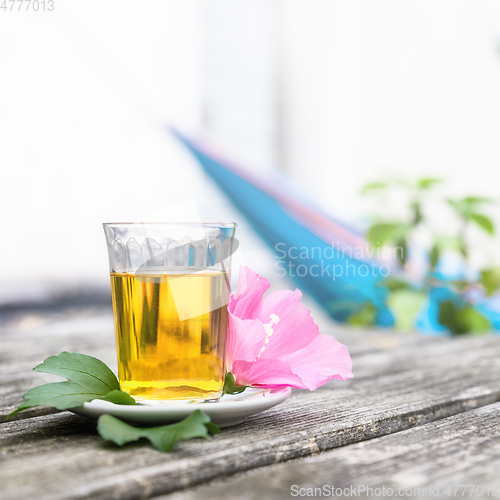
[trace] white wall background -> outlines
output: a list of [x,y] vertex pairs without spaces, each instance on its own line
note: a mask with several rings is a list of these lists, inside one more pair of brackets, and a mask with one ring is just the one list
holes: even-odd
[[[497,196],[500,165],[500,56],[500,4],[494,0],[259,0],[251,3],[240,0],[151,0],[144,5],[130,0],[55,0],[55,11],[50,13],[0,12],[0,211],[2,223],[0,300],[16,300],[62,283],[107,285],[107,262],[101,224],[104,220],[143,220],[180,218],[178,209],[194,199],[202,218],[239,217],[203,175],[193,159],[164,132],[170,122],[188,133],[210,136],[230,155],[262,173],[276,165],[295,176],[312,198],[343,220],[357,220],[366,207],[358,202],[360,185],[390,170],[415,175],[429,174],[451,178],[455,192]],[[270,254],[252,242],[249,231],[245,261],[259,270]]]
[[152,212],[159,212],[167,205],[193,196],[192,176],[198,169],[194,161],[166,134],[165,127],[168,122],[190,131],[199,130],[201,113],[200,54],[200,15],[198,2],[188,0],[180,2],[153,0],[146,6],[120,1],[55,1],[55,12],[9,12],[0,14],[0,56],[2,76],[0,80],[0,211],[2,219],[1,272],[1,294],[6,299],[35,295],[55,284],[73,281],[73,287],[98,282],[107,285],[107,260],[101,222],[145,219]]
[[286,94],[281,125],[283,129],[284,168],[302,181],[325,207],[345,219],[357,219],[366,207],[357,203],[360,186],[386,172],[401,172],[410,176],[428,175],[444,177],[452,181],[455,193],[474,193],[497,196],[500,177],[500,54],[500,3],[493,1],[457,0],[422,0],[416,1],[384,0],[368,1],[284,0],[279,3],[281,81]]

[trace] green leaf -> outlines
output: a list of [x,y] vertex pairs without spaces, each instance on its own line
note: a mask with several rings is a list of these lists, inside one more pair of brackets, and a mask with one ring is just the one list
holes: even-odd
[[461,310],[459,318],[463,322],[468,325],[468,331],[472,333],[485,333],[491,330],[491,325],[488,319],[481,313],[471,305],[469,305]]
[[408,256],[408,244],[406,238],[403,238],[398,241],[396,245],[397,251],[397,256],[402,266],[405,266]]
[[127,393],[123,391],[119,390],[113,390],[103,396],[101,396],[97,399],[108,401],[115,404],[128,405],[135,405],[136,403],[135,399]]
[[489,218],[481,214],[477,213],[470,213],[470,218],[477,224],[486,231],[491,234],[494,234],[494,226],[493,221]]
[[396,290],[412,288],[412,285],[408,282],[407,281],[390,276],[381,281],[381,286],[384,286],[388,288],[391,292]]
[[349,316],[347,322],[349,325],[356,326],[370,326],[375,324],[375,319],[377,311],[376,307],[370,302],[365,302],[357,311]]
[[101,437],[120,446],[130,442],[136,441],[142,438],[148,439],[153,445],[157,449],[164,452],[170,452],[177,442],[194,438],[204,438],[210,440],[212,435],[221,431],[215,424],[210,422],[210,418],[207,414],[200,410],[195,410],[190,415],[180,422],[168,425],[156,427],[136,427],[126,423],[110,415],[102,415],[99,419],[97,425],[97,429]]
[[429,257],[431,270],[435,268],[439,260],[440,256],[440,249],[438,244],[434,244],[431,249],[430,252]]
[[362,187],[361,194],[365,194],[369,193],[373,191],[376,191],[384,189],[388,187],[388,184],[385,182],[372,182],[366,184]]
[[426,294],[420,291],[409,289],[400,289],[391,293],[388,300],[388,305],[395,318],[395,328],[404,331],[412,331],[414,327],[415,318],[422,306],[426,298]]
[[446,201],[453,209],[457,215],[461,218],[465,220],[469,219],[472,208],[468,202],[461,200],[447,199]]
[[[452,251],[459,252],[465,259],[468,253],[467,246],[466,242],[462,235],[455,235],[453,236],[439,236],[435,237],[435,241],[434,245],[438,251],[437,256],[440,257],[443,252],[448,251]],[[431,248],[431,252],[433,251]]]
[[480,204],[484,203],[489,204],[494,204],[495,200],[491,199],[491,198],[475,196],[468,196],[464,198],[463,197],[463,201],[471,205],[474,204]]
[[225,376],[224,384],[223,389],[223,394],[237,394],[242,392],[249,386],[240,386],[236,385],[234,376],[231,372],[227,372]]
[[439,183],[443,183],[444,179],[436,178],[422,178],[417,181],[417,187],[422,190],[431,188],[432,187]]
[[34,371],[58,375],[68,379],[64,382],[49,383],[31,389],[23,395],[24,402],[13,412],[8,416],[10,417],[25,409],[37,406],[51,406],[61,410],[80,406],[84,403],[96,399],[103,399],[120,404],[135,404],[134,399],[119,390],[119,383],[116,377],[106,364],[96,358],[79,353],[63,352],[58,355],[49,357],[41,364],[35,367]]
[[413,211],[413,215],[412,226],[417,226],[423,220],[421,204],[420,203],[415,201],[411,204],[411,208]]
[[462,246],[463,242],[462,238],[459,236],[448,236],[436,235],[435,240],[434,246],[438,247],[439,253],[448,250],[455,251],[459,251],[460,247]]
[[456,290],[462,293],[468,290],[472,285],[472,283],[468,280],[464,279],[460,279],[458,280],[449,280],[448,283],[453,286]]
[[386,241],[390,239],[399,227],[397,224],[379,223],[381,224],[375,224],[370,227],[367,234],[367,238],[374,247],[379,247],[383,245]]
[[494,267],[496,268],[485,269],[480,272],[481,278],[481,283],[483,284],[485,291],[488,296],[500,289],[500,267]]
[[62,376],[72,382],[79,383],[84,387],[97,393],[104,394],[113,390],[119,390],[119,383],[115,375],[106,364],[96,358],[80,353],[74,353],[63,351],[59,355],[47,357],[41,364],[32,369],[39,372],[54,374]]
[[472,214],[476,210],[478,205],[486,203],[494,203],[494,200],[488,198],[468,196],[460,199],[446,199],[447,203],[454,209],[458,216],[465,220],[469,220]]
[[470,304],[466,304],[462,307],[458,307],[450,300],[440,303],[439,316],[439,322],[454,334],[459,335],[471,332],[476,333],[482,333],[487,332],[492,328],[487,318]]

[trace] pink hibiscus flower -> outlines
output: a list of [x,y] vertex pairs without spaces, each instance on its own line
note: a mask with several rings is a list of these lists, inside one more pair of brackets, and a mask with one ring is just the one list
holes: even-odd
[[346,346],[340,343],[329,335],[320,334],[318,327],[310,316],[310,312],[300,301],[302,295],[299,290],[277,291],[263,298],[264,292],[271,286],[268,280],[258,275],[247,267],[241,266],[237,292],[231,296],[228,306],[229,318],[228,340],[226,357],[227,371],[233,374],[237,385],[246,385],[271,388],[280,387],[293,387],[312,390],[326,383],[329,379],[344,380],[352,377],[352,362]]

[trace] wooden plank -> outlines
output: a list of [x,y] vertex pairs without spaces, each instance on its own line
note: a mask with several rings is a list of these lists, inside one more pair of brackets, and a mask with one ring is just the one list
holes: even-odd
[[[79,314],[69,318],[46,324],[38,328],[32,328],[17,334],[14,339],[11,334],[0,338],[0,351],[3,355],[0,365],[0,423],[20,403],[22,394],[32,387],[47,382],[61,380],[54,376],[33,372],[32,368],[48,356],[65,350],[82,352],[97,357],[105,362],[116,372],[116,359],[111,319],[108,314],[92,318]],[[336,334],[337,338],[348,345],[353,357],[355,378],[373,377],[381,373],[395,373],[406,370],[410,361],[414,367],[418,366],[418,360],[413,359],[415,346],[421,351],[421,358],[427,362],[432,358],[437,362],[447,356],[454,356],[457,351],[469,350],[462,346],[461,339],[452,341],[441,338],[428,338],[417,335],[396,335],[382,331],[368,332],[357,332],[339,328]],[[481,346],[487,350],[497,345],[499,339],[490,335],[474,341],[476,351]],[[40,414],[47,414],[50,410],[35,409],[20,415],[16,418],[24,418]]]
[[335,498],[352,499],[357,492],[359,497],[400,498],[500,498],[500,426],[498,422],[500,402],[408,430],[309,457],[234,475],[187,491],[158,497],[167,500],[189,500],[193,499],[218,500],[236,497],[240,500],[287,499],[297,496],[307,497],[316,487],[329,494],[334,488]]
[[211,442],[195,441],[180,444],[175,452],[169,455],[161,454],[142,444],[119,449],[103,443],[95,433],[95,424],[82,418],[63,413],[7,422],[0,425],[1,456],[6,459],[0,471],[0,480],[5,498],[33,497],[42,490],[46,499],[66,498],[69,490],[75,498],[133,498],[170,492],[230,474],[305,456],[405,430],[500,400],[500,339],[493,337],[461,339],[449,342],[432,342],[424,338],[420,349],[417,343],[375,353],[366,353],[360,356],[357,377],[348,384],[333,382],[314,392],[297,391],[287,403],[251,418],[244,424],[226,429]]
[[[97,357],[105,362],[116,372],[116,361],[112,317],[110,312],[97,309],[81,309],[59,315],[52,313],[44,314],[40,312],[18,317],[0,336],[0,422],[5,420],[5,416],[20,403],[22,394],[33,386],[60,379],[53,376],[33,372],[32,368],[48,356],[56,354],[64,350],[82,352]],[[406,347],[409,353],[412,346],[426,344],[435,345],[446,343],[446,339],[423,338],[417,335],[397,335],[383,331],[359,332],[337,326],[336,336],[343,342],[347,344],[354,358],[365,356],[371,358],[375,353],[390,352]],[[20,415],[18,419],[51,412],[46,409],[35,409]],[[379,362],[371,369],[379,370],[385,366]],[[364,362],[359,366],[369,366]]]

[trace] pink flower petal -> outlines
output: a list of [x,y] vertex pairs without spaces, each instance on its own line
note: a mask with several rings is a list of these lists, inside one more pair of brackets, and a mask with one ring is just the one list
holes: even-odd
[[258,359],[257,361],[251,362],[239,360],[234,362],[233,367],[233,373],[237,385],[249,385],[259,387],[273,388],[278,387],[291,387],[306,388],[299,377],[292,373],[289,366],[281,361],[276,359],[265,359],[267,360]]
[[[229,322],[226,362],[228,370],[232,372],[238,385],[249,385],[261,387],[294,387],[313,390],[332,379],[345,380],[352,377],[352,362],[346,347],[329,335],[320,335],[318,327],[310,316],[310,312],[300,301],[302,295],[299,290],[274,292],[264,299],[263,294],[270,286],[268,281],[242,265],[240,269],[240,280],[237,292],[231,298],[228,306]],[[277,323],[275,315],[280,319]]]
[[261,303],[263,294],[271,286],[268,280],[258,275],[250,269],[244,266],[240,266],[237,292],[231,296],[228,306],[228,310],[240,318],[245,319],[252,319],[255,309]]
[[279,323],[272,325],[273,332],[261,356],[264,360],[274,358],[281,359],[285,356],[303,348],[310,344],[319,334],[318,326],[314,322],[310,315],[310,312],[300,301],[302,294],[299,290],[292,291],[288,290],[274,292],[268,295],[260,304],[253,315],[265,324],[270,321],[271,313],[279,317]]
[[261,349],[264,344],[266,335],[263,324],[258,320],[242,319],[229,312],[228,327],[228,334],[226,348],[226,364],[228,372],[233,370],[233,362],[237,360],[254,361],[260,353]]
[[345,380],[352,377],[352,362],[346,346],[337,341],[334,337],[325,334],[317,336],[306,348],[280,358],[282,362],[290,366],[291,371],[300,378],[307,389],[312,390],[326,383],[329,379],[340,380]]

